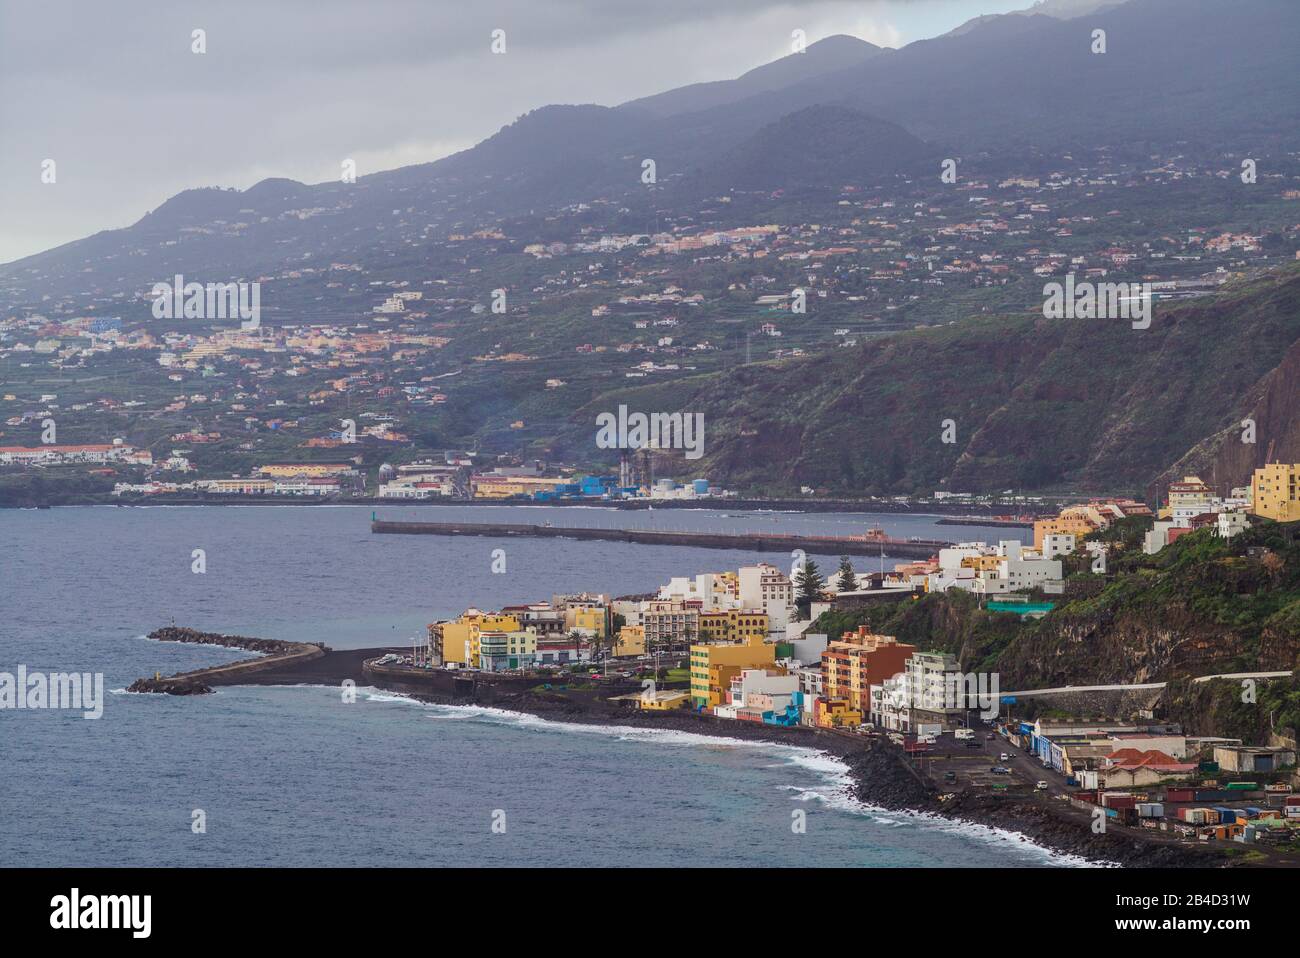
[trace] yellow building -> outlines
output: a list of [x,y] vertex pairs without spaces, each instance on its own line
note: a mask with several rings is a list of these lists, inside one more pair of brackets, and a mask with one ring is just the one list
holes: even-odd
[[860,710],[854,709],[846,699],[819,697],[814,701],[814,719],[817,727],[831,728],[855,727],[863,723],[863,714]]
[[644,654],[646,649],[645,636],[645,629],[641,626],[623,626],[617,635],[614,645],[614,655],[619,656],[638,656]]
[[722,704],[722,690],[729,685],[730,675],[724,685],[722,673],[713,671],[728,668],[736,670],[752,668],[766,668],[775,664],[775,645],[770,645],[759,640],[740,644],[695,644],[690,648],[691,697],[694,705],[711,707]]
[[1041,551],[1043,547],[1044,538],[1049,535],[1073,534],[1079,542],[1085,536],[1098,528],[1098,523],[1086,513],[1086,507],[1067,507],[1055,518],[1035,521],[1034,526],[1034,548]]
[[537,631],[531,627],[521,631],[499,631],[474,628],[470,639],[472,659],[480,669],[495,671],[511,670],[530,667],[534,662],[537,652]]
[[337,475],[351,471],[354,467],[350,464],[330,463],[283,463],[281,464],[271,464],[259,467],[258,471],[261,475],[274,478],[284,478],[301,476],[312,477],[323,477]]
[[690,695],[684,691],[672,690],[658,690],[653,692],[647,691],[641,695],[638,701],[638,708],[643,710],[664,711],[690,707],[691,701]]
[[207,488],[209,492],[224,494],[270,494],[274,492],[275,482],[270,479],[217,479],[208,481]]
[[1252,511],[1256,515],[1282,522],[1300,521],[1300,464],[1271,463],[1255,470],[1252,479]]
[[606,635],[606,611],[604,607],[596,606],[570,606],[565,609],[565,630],[579,630],[592,633],[597,639],[603,639]]
[[733,643],[742,642],[761,641],[766,638],[769,627],[769,616],[764,612],[753,610],[723,610],[699,614],[699,637],[706,642]]
[[973,569],[977,572],[997,572],[1004,557],[1000,555],[975,555],[962,557],[961,566]]
[[552,478],[528,476],[509,476],[479,475],[471,477],[471,485],[474,498],[498,499],[514,496],[530,496],[536,492],[553,492],[560,486],[566,484],[569,480],[562,478]]
[[430,631],[435,653],[435,662],[454,663],[469,668],[478,668],[481,648],[480,637],[483,632],[518,633],[522,631],[519,620],[515,616],[495,613],[485,613],[475,609],[465,611],[456,621],[438,623],[430,627]]

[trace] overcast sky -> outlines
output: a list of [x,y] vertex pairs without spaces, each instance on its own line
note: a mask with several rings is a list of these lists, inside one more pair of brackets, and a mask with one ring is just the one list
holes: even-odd
[[[104,229],[126,227],[182,189],[200,186],[248,187],[270,175],[315,182],[338,177],[342,158],[356,159],[358,175],[435,159],[472,145],[529,110],[550,103],[616,103],[698,81],[729,78],[790,52],[791,30],[803,28],[810,42],[840,32],[892,47],[948,31],[974,16],[1025,8],[1029,0],[588,0],[0,0],[0,264]],[[489,51],[493,29],[506,31],[506,55]],[[206,30],[206,54],[190,52],[195,28]],[[41,183],[42,161],[55,160],[56,183]]]

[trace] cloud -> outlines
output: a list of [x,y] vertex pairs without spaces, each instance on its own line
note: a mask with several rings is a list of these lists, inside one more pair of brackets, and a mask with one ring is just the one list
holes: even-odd
[[[785,2],[762,0],[495,0],[466,4],[460,0],[288,0],[227,0],[219,4],[171,0],[122,4],[79,0],[56,4],[11,4],[0,7],[0,174],[0,263],[103,229],[126,226],[182,189],[208,185],[247,187],[267,175],[313,181],[335,177],[343,157],[355,158],[361,173],[432,160],[471,145],[530,110],[548,103],[616,103],[693,82],[730,77],[789,52],[790,30],[802,27],[811,41],[832,33],[851,32],[877,43],[897,45],[903,34],[890,22],[900,0]],[[59,165],[56,185],[40,183],[40,163],[50,157]],[[507,55],[490,53],[491,31],[506,30]],[[207,53],[191,53],[191,31],[206,30]]]

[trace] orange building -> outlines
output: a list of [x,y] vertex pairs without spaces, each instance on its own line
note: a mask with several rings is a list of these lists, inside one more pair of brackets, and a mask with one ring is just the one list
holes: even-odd
[[896,637],[869,633],[862,627],[856,632],[846,632],[840,641],[831,642],[822,655],[822,670],[823,692],[828,699],[843,699],[851,710],[862,713],[870,710],[870,687],[906,671],[905,663],[916,651],[916,646],[898,642]]

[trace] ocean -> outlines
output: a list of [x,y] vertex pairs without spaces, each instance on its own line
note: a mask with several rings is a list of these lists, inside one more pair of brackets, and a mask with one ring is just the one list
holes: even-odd
[[[370,507],[233,506],[0,510],[0,672],[103,672],[107,691],[101,720],[59,710],[0,710],[0,865],[107,866],[862,866],[1057,866],[1077,863],[1003,831],[859,805],[846,792],[844,766],[810,749],[651,730],[570,725],[484,708],[427,705],[369,688],[347,705],[338,689],[321,687],[232,687],[193,699],[124,693],[134,678],[236,660],[245,652],[147,641],[145,634],[164,624],[350,648],[409,644],[429,623],[475,606],[489,608],[581,590],[622,594],[652,591],[669,578],[764,560],[789,568],[789,555],[579,541],[370,535]],[[665,510],[629,513],[598,509],[449,506],[381,508],[381,519],[469,519],[674,528],[852,533],[879,524],[892,535],[966,540],[1015,537],[1013,530],[935,526],[932,517]],[[492,550],[505,549],[506,573],[492,573]],[[875,569],[877,560],[858,558],[858,570]],[[207,571],[195,573],[198,549]]]

